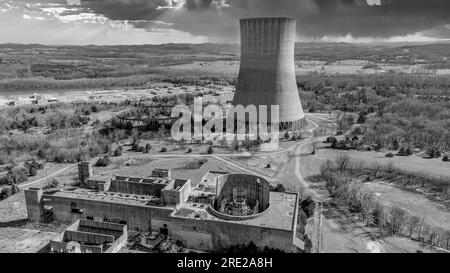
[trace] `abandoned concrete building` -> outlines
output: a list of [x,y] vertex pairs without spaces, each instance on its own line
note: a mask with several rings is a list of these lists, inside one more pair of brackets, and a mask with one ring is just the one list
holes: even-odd
[[[78,227],[84,227],[89,223],[112,223],[126,226],[131,231],[150,231],[162,233],[175,241],[181,242],[185,247],[198,250],[217,252],[232,246],[253,243],[259,247],[277,249],[287,252],[295,252],[303,247],[303,243],[296,238],[297,220],[299,196],[295,193],[270,192],[270,183],[264,179],[253,175],[208,172],[194,189],[190,180],[172,178],[169,170],[153,169],[151,177],[143,178],[116,176],[95,176],[91,170],[92,166],[87,163],[79,163],[81,187],[59,190],[44,191],[35,187],[25,191],[29,221],[50,221],[75,222],[80,220]],[[100,236],[110,244],[112,239]],[[61,235],[60,241],[71,235]],[[82,232],[89,229],[82,228]]]
[[122,225],[113,223],[101,222],[85,220],[81,219],[72,224],[65,230],[50,241],[50,252],[55,253],[113,253],[117,252],[127,243],[128,235],[126,225]]

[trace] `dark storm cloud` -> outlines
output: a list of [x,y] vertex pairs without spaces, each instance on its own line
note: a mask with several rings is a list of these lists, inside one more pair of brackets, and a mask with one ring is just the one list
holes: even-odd
[[94,12],[115,20],[143,20],[162,21],[174,24],[170,27],[199,35],[206,35],[212,37],[237,37],[238,30],[236,21],[240,18],[246,17],[269,16],[289,16],[297,18],[298,24],[298,33],[303,36],[316,37],[321,37],[325,35],[340,36],[350,34],[356,37],[389,37],[399,35],[404,35],[436,28],[441,28],[445,25],[450,23],[450,0],[444,0],[174,0],[170,1],[164,0],[82,0],[81,4]]
[[167,10],[159,8],[168,5],[168,2],[164,0],[81,0],[81,6],[88,8],[97,14],[101,14],[107,17],[112,20],[152,20],[162,15]]
[[446,0],[381,0],[381,6],[370,6],[365,3],[360,1],[344,0],[339,1],[327,0],[316,0],[319,12],[317,17],[308,15],[303,18],[298,18],[303,27],[303,31],[308,35],[344,35],[351,32],[354,36],[383,37],[387,37],[395,35],[403,35],[417,32],[444,25],[450,23],[450,1]]

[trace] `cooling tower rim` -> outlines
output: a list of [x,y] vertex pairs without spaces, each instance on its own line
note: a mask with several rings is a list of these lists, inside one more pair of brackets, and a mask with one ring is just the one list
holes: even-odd
[[296,22],[296,19],[293,17],[254,17],[250,18],[243,18],[239,20],[240,22],[255,21],[253,22],[260,21],[283,21],[292,22]]

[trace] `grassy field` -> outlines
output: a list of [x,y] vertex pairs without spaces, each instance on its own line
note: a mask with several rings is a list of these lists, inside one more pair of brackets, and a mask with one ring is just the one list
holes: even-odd
[[419,194],[399,189],[397,187],[380,182],[371,182],[365,184],[370,190],[376,194],[377,198],[389,207],[398,207],[403,209],[413,215],[420,217],[425,217],[425,222],[426,222],[437,227],[446,228],[450,228],[450,212],[444,206],[431,201],[423,196]]
[[427,159],[417,156],[386,158],[385,153],[369,152],[348,151],[326,150],[320,150],[317,154],[317,159],[324,161],[327,159],[333,160],[340,155],[345,154],[347,155],[356,161],[362,161],[368,164],[381,164],[386,165],[391,163],[397,168],[408,171],[425,173],[439,177],[441,176],[450,177],[450,163],[441,161],[443,159]]
[[36,230],[23,229],[15,228],[0,228],[0,253],[36,253],[48,244],[51,239],[57,235],[57,233],[49,232],[43,232]]

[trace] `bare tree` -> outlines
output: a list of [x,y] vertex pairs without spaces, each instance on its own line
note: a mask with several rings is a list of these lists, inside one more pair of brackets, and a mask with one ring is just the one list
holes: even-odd
[[407,224],[409,232],[409,237],[412,237],[412,234],[416,228],[420,223],[421,221],[420,217],[416,216],[411,216],[407,222]]
[[400,233],[401,235],[402,229],[403,227],[407,218],[406,215],[406,211],[400,208],[396,207],[394,207],[390,212],[389,223],[390,221],[390,230],[392,234],[396,234]]
[[418,237],[417,239],[420,241],[421,239],[421,237],[423,229],[425,218],[426,217],[423,217],[419,228]]
[[336,160],[337,169],[342,172],[343,171],[348,168],[349,164],[350,166],[350,161],[351,161],[349,156],[347,155],[341,155],[337,157]]

